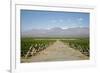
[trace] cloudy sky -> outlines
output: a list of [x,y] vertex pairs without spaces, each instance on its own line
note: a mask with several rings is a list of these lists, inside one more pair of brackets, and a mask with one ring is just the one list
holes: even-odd
[[85,13],[73,12],[58,12],[54,11],[56,12],[50,11],[46,11],[32,10],[21,10],[21,27],[22,31],[25,31],[33,29],[48,29],[56,27],[59,27],[64,29],[68,28],[79,27],[89,27],[89,13]]

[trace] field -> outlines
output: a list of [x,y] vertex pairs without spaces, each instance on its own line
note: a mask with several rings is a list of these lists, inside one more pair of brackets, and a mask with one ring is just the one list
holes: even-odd
[[47,48],[47,47],[55,42],[55,40],[36,40],[32,38],[22,38],[21,43],[21,57],[23,57],[27,58],[37,54],[39,52]]
[[64,60],[82,60],[89,59],[90,54],[89,51],[90,53],[89,43],[89,39],[87,38],[63,38],[65,39],[61,38],[56,38],[58,39],[52,38],[36,38],[38,39],[34,38],[21,38],[21,62],[32,62],[45,61],[49,61]]
[[70,46],[70,47],[80,51],[81,53],[87,56],[89,56],[90,52],[89,54],[89,39],[77,39],[73,40],[60,40],[63,42]]

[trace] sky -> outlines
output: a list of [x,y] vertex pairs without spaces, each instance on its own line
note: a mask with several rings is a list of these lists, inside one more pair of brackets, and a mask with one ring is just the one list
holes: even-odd
[[32,10],[21,10],[21,18],[20,16],[21,20],[21,27],[22,31],[25,31],[35,29],[50,29],[52,28],[59,27],[63,29],[71,28],[76,27],[89,27],[89,13],[75,12],[65,12],[51,11],[46,11]]

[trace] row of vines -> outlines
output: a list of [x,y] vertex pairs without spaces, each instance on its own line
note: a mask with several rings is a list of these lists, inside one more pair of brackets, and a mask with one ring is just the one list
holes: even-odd
[[70,47],[80,51],[81,53],[87,56],[91,55],[90,54],[89,47],[89,39],[77,39],[73,40],[61,40],[61,41],[70,46]]
[[37,40],[30,38],[22,38],[21,41],[21,57],[28,58],[37,54],[41,51],[47,48],[48,46],[53,44],[56,40],[45,40],[47,39],[43,40]]

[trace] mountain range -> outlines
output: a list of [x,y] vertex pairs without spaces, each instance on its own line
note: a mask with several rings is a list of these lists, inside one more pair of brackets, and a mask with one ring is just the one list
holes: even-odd
[[47,29],[34,29],[22,32],[21,31],[21,36],[24,37],[89,37],[89,27],[76,27],[63,29],[59,27],[53,27],[55,28]]

